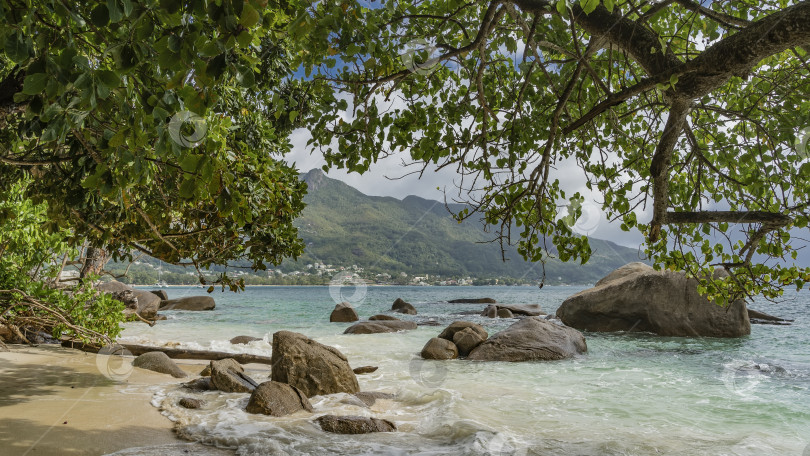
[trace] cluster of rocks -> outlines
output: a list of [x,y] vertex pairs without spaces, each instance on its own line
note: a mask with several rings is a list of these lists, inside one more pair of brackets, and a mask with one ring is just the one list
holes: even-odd
[[165,316],[159,315],[158,310],[209,311],[215,309],[215,300],[209,296],[192,296],[175,299],[169,299],[165,291],[161,290],[148,291],[136,289],[115,280],[97,285],[95,289],[109,294],[115,299],[124,303],[125,307],[124,313],[128,315],[136,315],[145,320],[153,321],[165,319]]
[[[330,322],[358,322],[344,330],[344,334],[364,334],[389,333],[407,330],[412,330],[417,328],[417,323],[410,321],[403,321],[393,316],[381,314],[371,316],[367,321],[359,321],[357,314],[350,303],[344,302],[336,305],[330,316]],[[412,315],[416,315],[417,313],[414,307],[400,298],[398,298],[392,306],[392,311]]]
[[[182,385],[192,391],[205,391],[216,390],[232,393],[250,393],[246,409],[248,413],[283,416],[299,412],[314,412],[309,397],[341,393],[353,395],[355,405],[370,406],[379,398],[394,398],[386,393],[360,391],[356,373],[368,373],[377,370],[372,366],[364,366],[353,370],[344,355],[334,347],[321,344],[301,334],[288,331],[279,331],[273,335],[270,380],[259,383],[249,376],[240,363],[233,359],[214,360],[200,373],[201,377]],[[397,427],[389,421],[368,417],[324,415],[315,420],[324,431],[350,434],[395,431]],[[186,373],[162,352],[150,352],[136,358],[133,365],[179,377],[185,377]],[[179,405],[188,408],[200,408],[206,403],[199,399],[188,397],[180,400]]]
[[493,304],[489,304],[480,315],[490,318],[514,318],[517,316],[537,316],[546,315],[541,310],[539,304],[519,305]]
[[421,351],[421,356],[426,359],[451,359],[462,357],[470,360],[489,361],[512,361],[555,360],[570,358],[586,352],[587,348],[584,336],[577,330],[556,324],[536,316],[531,316],[518,321],[506,329],[488,338],[488,333],[481,325],[467,321],[457,321],[452,323],[436,337],[430,339]]

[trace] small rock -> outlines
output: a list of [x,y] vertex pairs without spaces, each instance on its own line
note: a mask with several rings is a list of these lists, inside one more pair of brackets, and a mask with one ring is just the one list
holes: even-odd
[[330,322],[354,322],[360,320],[355,310],[349,302],[343,302],[336,305],[330,316]]
[[176,363],[163,352],[147,352],[137,357],[133,362],[133,366],[157,372],[171,375],[176,378],[183,378],[188,376],[183,370],[178,367]]
[[479,304],[483,303],[490,304],[494,304],[498,302],[492,298],[461,298],[459,299],[449,300],[448,303],[470,303]]
[[403,330],[412,330],[417,328],[416,322],[396,320],[398,321],[379,321],[359,322],[351,326],[344,331],[344,334],[365,334],[386,333],[395,332]]
[[261,414],[275,416],[285,416],[303,410],[313,413],[313,409],[305,394],[299,389],[285,383],[269,381],[261,384],[254,390],[249,400],[246,410],[248,413]]
[[468,321],[454,321],[440,333],[438,337],[452,342],[456,333],[468,328],[470,328],[478,334],[483,340],[487,339],[488,335],[487,331],[479,324]]
[[398,321],[401,319],[391,316],[382,314],[378,314],[371,317],[369,317],[369,321],[382,321],[391,320]]
[[497,313],[498,318],[514,318],[513,314],[509,309],[505,308],[498,308]]
[[350,416],[324,415],[316,419],[322,430],[332,433],[343,434],[361,434],[379,432],[391,432],[396,431],[396,426],[390,421],[370,417]]
[[232,359],[223,359],[225,360],[211,361],[211,383],[219,390],[225,392],[252,392],[258,385],[255,381],[245,374],[241,365]]
[[395,312],[412,315],[417,315],[417,312],[413,305],[404,301],[400,298],[397,298],[393,304],[391,310]]
[[188,397],[184,397],[177,403],[182,407],[189,409],[196,409],[200,408],[205,405],[205,401],[198,399]]
[[190,389],[194,391],[209,391],[218,389],[212,384],[210,377],[202,377],[180,385],[185,388]]
[[502,304],[497,305],[498,310],[505,309],[509,310],[513,315],[535,316],[546,315],[541,309],[540,304],[532,304],[518,305],[512,304],[508,305]]
[[167,316],[166,315],[158,314],[156,314],[153,320],[156,321],[160,321],[167,320]]
[[232,344],[247,344],[254,341],[260,341],[264,339],[243,335],[240,336],[237,336],[231,339],[230,342]]
[[498,310],[497,306],[493,305],[488,305],[481,314],[481,316],[484,316],[490,318],[496,318],[497,316],[497,310]]
[[458,355],[466,357],[472,350],[485,341],[481,334],[469,326],[460,331],[456,332],[453,338],[453,342],[456,346],[458,350]]
[[394,394],[382,392],[359,392],[353,395],[365,404],[365,406],[369,407],[375,404],[377,399],[393,399],[396,397]]
[[[220,365],[223,365],[222,363],[226,363],[235,370],[239,371],[243,371],[243,367],[235,359],[229,358],[225,359],[221,360],[218,360],[222,362]],[[212,361],[198,374],[203,377],[211,375],[211,370],[213,361]]]
[[458,357],[458,350],[454,343],[445,339],[434,337],[429,340],[423,348],[421,352],[422,358],[427,359],[440,360],[453,359]]
[[425,320],[417,321],[417,325],[420,326],[441,326],[441,322],[440,322],[434,318],[430,318]]
[[372,373],[378,370],[378,366],[361,366],[363,367],[354,368],[353,371],[356,375]]

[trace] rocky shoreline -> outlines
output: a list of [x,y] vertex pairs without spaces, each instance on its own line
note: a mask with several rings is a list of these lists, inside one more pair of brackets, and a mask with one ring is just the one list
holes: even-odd
[[[747,309],[744,302],[734,303],[729,311],[717,312],[717,306],[696,293],[695,282],[675,273],[654,271],[646,265],[630,264],[612,273],[589,289],[568,297],[553,316],[544,314],[538,305],[502,304],[491,298],[464,299],[465,303],[487,304],[480,315],[511,321],[511,325],[491,336],[481,324],[462,320],[455,321],[427,340],[419,355],[423,359],[438,363],[459,359],[469,362],[549,362],[587,355],[586,335],[591,332],[640,331],[667,336],[740,337],[750,333],[750,323],[789,324],[787,320]],[[376,372],[377,366],[351,366],[348,359],[336,348],[316,342],[303,334],[279,330],[272,337],[271,357],[170,347],[120,346],[137,357],[122,360],[132,365],[138,376],[146,375],[157,384],[176,384],[186,392],[174,405],[192,411],[206,408],[205,392],[216,391],[245,395],[243,409],[246,413],[274,417],[297,416],[306,419],[325,433],[354,434],[380,432],[398,432],[397,421],[379,417],[317,412],[310,399],[338,395],[349,395],[339,402],[367,409],[378,400],[389,400],[396,410],[397,394],[387,391],[362,391],[358,376]],[[366,334],[392,333],[417,329],[417,322],[401,319],[394,315],[419,316],[419,307],[400,298],[394,302],[389,312],[377,314],[362,322],[350,303],[337,303],[328,320],[337,323],[352,323],[343,333],[362,338]],[[152,318],[151,325],[159,318],[158,310],[202,311],[215,309],[213,299],[207,296],[171,300],[162,289],[152,292],[132,289],[121,284],[112,284],[107,292],[128,300],[128,312],[136,313],[143,319]],[[246,344],[260,339],[246,335],[231,338],[231,344]],[[15,356],[28,348],[13,345],[3,356]],[[208,360],[208,366],[200,372],[198,362],[189,363],[188,359]],[[246,364],[269,366],[269,373],[265,370],[246,369]],[[76,357],[78,352],[59,352],[60,356]],[[77,347],[92,351],[92,346]]]

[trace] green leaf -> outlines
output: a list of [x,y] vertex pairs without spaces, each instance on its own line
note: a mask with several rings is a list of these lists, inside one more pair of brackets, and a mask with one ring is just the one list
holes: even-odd
[[196,189],[196,180],[192,178],[185,178],[181,185],[179,193],[181,198],[189,199],[189,198],[193,197],[194,193]]
[[189,154],[179,163],[183,171],[190,172],[195,172],[201,159],[200,155]]
[[604,0],[604,5],[607,10],[608,8],[608,11],[613,12],[615,5],[615,4],[614,0]]
[[124,144],[125,140],[125,129],[121,129],[113,135],[108,142],[109,147],[118,147]]
[[218,79],[224,72],[226,68],[226,56],[224,53],[212,59],[207,65],[205,71],[207,75],[214,79]]
[[677,83],[679,79],[678,75],[674,74],[670,76],[669,82],[670,80],[670,86],[674,88],[674,87]]
[[567,11],[567,1],[565,0],[557,0],[556,4],[556,8],[558,12],[561,16],[565,16]]
[[260,19],[260,15],[258,11],[252,6],[248,3],[244,3],[244,5],[241,16],[240,20],[240,24],[246,28],[250,28],[254,26],[258,23]]
[[48,79],[48,75],[44,73],[38,73],[26,76],[24,80],[22,93],[29,95],[33,95],[41,93],[44,89],[47,83]]
[[20,63],[24,61],[29,57],[28,48],[23,38],[17,35],[13,34],[7,37],[4,44],[4,51],[7,57],[15,63]]
[[109,21],[112,23],[116,23],[120,21],[123,17],[123,12],[118,4],[117,0],[108,0],[107,4],[109,15]]
[[120,85],[121,81],[117,73],[113,71],[109,70],[102,70],[98,72],[99,80],[109,89],[115,89]]
[[598,6],[599,4],[599,0],[580,0],[580,5],[585,13],[589,14],[595,10]]
[[97,27],[105,27],[109,23],[110,17],[109,11],[107,7],[103,4],[98,6],[92,10],[90,15],[91,23]]

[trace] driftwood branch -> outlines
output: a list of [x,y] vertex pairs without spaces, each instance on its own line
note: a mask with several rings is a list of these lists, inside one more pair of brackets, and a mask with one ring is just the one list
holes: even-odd
[[[176,359],[215,360],[219,360],[231,358],[242,364],[254,363],[272,365],[271,357],[250,354],[238,353],[233,353],[188,349],[161,347],[157,347],[129,344],[117,344],[135,356],[150,352],[156,351],[165,353],[169,358]],[[99,353],[100,347],[73,341],[63,341],[62,346],[93,353]]]

